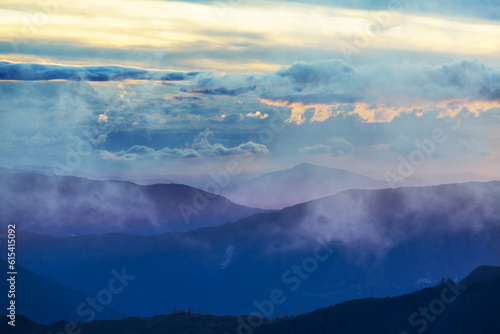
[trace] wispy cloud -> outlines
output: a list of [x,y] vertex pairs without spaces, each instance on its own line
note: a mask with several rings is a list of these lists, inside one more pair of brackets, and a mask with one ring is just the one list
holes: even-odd
[[[421,52],[437,54],[452,54],[459,57],[482,56],[493,60],[500,50],[496,41],[500,39],[499,21],[466,17],[480,6],[485,14],[493,11],[490,5],[474,6],[463,4],[438,5],[428,2],[419,6],[410,4],[401,9],[388,13],[388,3],[377,2],[376,6],[366,2],[350,5],[343,1],[335,3],[305,3],[276,1],[264,2],[254,2],[242,1],[234,2],[221,19],[216,3],[161,1],[88,0],[85,6],[66,1],[47,14],[35,0],[2,2],[0,40],[6,43],[0,52],[4,54],[42,54],[43,45],[37,50],[31,46],[41,42],[46,49],[52,45],[62,45],[66,48],[78,48],[80,54],[88,54],[87,59],[106,59],[101,54],[111,56],[121,50],[129,54],[120,60],[131,63],[145,62],[136,54],[138,50],[153,50],[178,68],[201,69],[213,69],[225,72],[232,71],[246,72],[278,69],[281,65],[316,55],[322,58],[333,57],[343,58],[345,46],[363,38],[363,53],[372,54],[378,50],[388,59],[395,52]],[[377,34],[367,32],[367,26],[371,23],[380,21],[383,15],[391,15],[390,23],[383,26],[383,33]],[[459,8],[454,11],[446,11],[452,7]],[[65,58],[61,53],[54,58]]]

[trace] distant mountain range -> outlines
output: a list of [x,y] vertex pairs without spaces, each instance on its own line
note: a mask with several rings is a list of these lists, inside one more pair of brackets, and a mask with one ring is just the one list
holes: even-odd
[[223,195],[238,203],[261,208],[270,209],[280,209],[289,206],[332,195],[345,190],[352,189],[368,189],[387,188],[389,187],[386,182],[370,178],[366,176],[341,169],[326,167],[322,167],[310,164],[305,163],[297,165],[295,168],[268,173],[248,181],[234,182],[221,191]]
[[[355,189],[378,189],[390,187],[386,181],[374,179],[367,176],[342,169],[320,166],[306,163],[302,163],[292,168],[257,175],[253,173],[231,177],[227,185],[221,186],[221,194],[236,203],[248,206],[274,210],[320,198],[333,195],[344,190]],[[177,183],[184,184],[203,189],[205,185],[222,181],[214,179],[208,175],[198,175],[194,176],[182,175],[167,175],[167,178],[159,177],[144,179],[139,179],[133,182],[140,184],[169,183],[173,180]],[[409,177],[399,185],[404,186],[423,186],[428,184],[420,179]]]
[[10,223],[18,223],[18,229],[60,235],[118,232],[140,234],[151,234],[189,231],[204,227],[223,225],[263,211],[263,210],[238,205],[223,197],[187,186],[176,184],[159,184],[143,186],[124,181],[99,181],[69,176],[51,176],[34,173],[23,173],[3,169],[0,173],[0,226],[4,227]]
[[[82,303],[86,303],[87,298],[91,297],[75,290],[54,282],[51,280],[33,273],[21,266],[17,266],[16,285],[16,295],[15,297],[17,314],[27,315],[32,320],[38,323],[46,324],[50,324],[63,319],[70,321],[76,321],[81,320],[77,313],[77,307]],[[125,315],[108,307],[103,307],[103,311],[95,313],[95,320],[106,319],[123,319]],[[9,290],[9,283],[5,278],[0,281],[0,288],[6,295]],[[0,267],[5,269],[9,267],[5,260],[0,260]],[[5,332],[1,331],[3,333],[9,333],[9,331]],[[83,313],[86,310],[82,309]]]
[[456,174],[434,175],[421,175],[422,178],[424,178],[428,185],[435,185],[453,183],[461,183],[474,181],[477,182],[487,182],[495,178],[491,176],[482,175],[474,173],[460,173]]
[[[390,298],[370,298],[349,301],[301,315],[282,317],[278,320],[244,316],[217,316],[188,313],[163,315],[152,318],[131,318],[115,321],[97,321],[75,324],[77,330],[87,334],[119,333],[124,334],[151,334],[164,333],[187,334],[237,334],[244,333],[267,334],[397,334],[405,333],[460,334],[500,334],[500,302],[500,267],[479,267],[461,282],[457,284],[450,280],[443,280],[437,285],[402,296]],[[0,325],[0,332],[5,333],[39,334],[50,333],[64,333],[68,321],[60,321],[49,326],[39,325],[22,316],[18,316],[17,326],[10,329],[4,320]]]
[[86,294],[93,295],[108,283],[111,270],[123,268],[137,278],[109,306],[124,314],[147,316],[171,312],[175,307],[185,309],[191,307],[215,314],[247,314],[255,310],[255,303],[269,299],[273,289],[281,289],[286,295],[286,303],[275,307],[278,313],[297,313],[356,298],[392,296],[413,291],[426,284],[433,284],[444,277],[461,278],[480,264],[500,265],[500,182],[443,185],[439,186],[372,190],[350,190],[331,196],[286,208],[280,211],[253,215],[235,223],[183,233],[172,233],[150,236],[109,234],[63,237],[18,232],[18,261],[33,272]]

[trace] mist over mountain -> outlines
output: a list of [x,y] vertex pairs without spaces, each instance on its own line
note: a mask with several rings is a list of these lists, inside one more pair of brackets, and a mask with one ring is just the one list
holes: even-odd
[[332,195],[345,190],[352,189],[367,189],[384,188],[388,187],[386,182],[370,178],[366,176],[341,169],[317,166],[312,164],[305,163],[297,165],[293,168],[264,174],[258,177],[248,181],[235,182],[228,187],[222,190],[223,195],[238,203],[246,205],[269,209],[281,209],[285,207]]
[[187,186],[176,184],[158,184],[142,186],[130,182],[109,180],[91,180],[69,176],[51,176],[33,173],[22,173],[3,170],[0,174],[0,208],[1,214],[0,225],[4,227],[11,223],[18,223],[18,229],[58,235],[77,235],[91,233],[100,233],[119,232],[141,234],[188,231],[203,227],[220,225],[264,211],[239,205],[223,197]]
[[254,311],[261,301],[268,300],[273,289],[280,289],[286,296],[286,302],[274,308],[277,313],[297,313],[356,298],[392,296],[413,291],[425,284],[437,282],[444,277],[461,278],[480,264],[500,265],[500,205],[500,182],[443,185],[439,186],[372,190],[350,190],[328,197],[289,207],[277,212],[256,214],[235,223],[188,232],[146,236],[107,234],[72,237],[59,237],[19,232],[19,261],[33,272],[88,294],[93,294],[107,284],[110,270],[122,267],[137,278],[127,288],[127,293],[118,295],[111,306],[123,313],[146,316],[169,312],[175,308],[186,309],[190,306],[212,314],[244,314]]
[[[5,281],[0,284],[5,318],[0,324],[0,334],[163,334],[500,334],[500,133],[500,0],[382,0],[269,0],[265,1],[209,0],[87,0],[83,2],[62,0],[0,0],[0,252]],[[452,287],[455,281],[470,287]],[[16,286],[16,297],[9,293]]]

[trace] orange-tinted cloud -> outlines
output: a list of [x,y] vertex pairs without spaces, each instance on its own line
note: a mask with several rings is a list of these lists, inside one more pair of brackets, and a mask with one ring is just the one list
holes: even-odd
[[[460,99],[441,101],[425,101],[415,102],[411,105],[397,106],[390,106],[384,103],[370,104],[362,102],[358,102],[351,104],[304,104],[300,102],[291,102],[279,100],[275,101],[270,99],[259,99],[261,103],[272,106],[281,107],[286,107],[291,109],[291,116],[285,121],[299,125],[306,122],[305,113],[309,111],[314,113],[309,122],[322,122],[332,117],[337,116],[342,113],[349,115],[358,115],[366,122],[389,122],[403,113],[413,112],[419,117],[429,110],[439,110],[437,117],[455,117],[461,110],[466,109],[477,116],[482,112],[494,108],[500,108],[500,101],[492,101]],[[344,111],[341,109],[353,109],[349,111]]]

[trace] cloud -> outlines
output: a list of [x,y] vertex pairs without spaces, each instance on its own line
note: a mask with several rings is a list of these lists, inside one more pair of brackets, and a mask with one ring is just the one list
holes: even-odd
[[341,60],[333,59],[334,60],[319,61],[310,63],[304,62],[298,62],[289,67],[280,70],[276,72],[277,77],[290,78],[294,84],[301,85],[326,85],[348,79],[355,71],[354,67]]
[[235,147],[229,148],[220,143],[213,144],[207,139],[215,133],[207,128],[198,134],[190,145],[180,148],[171,148],[167,147],[157,150],[146,146],[136,145],[129,148],[129,149],[116,152],[103,151],[99,151],[101,158],[107,160],[127,160],[150,159],[154,159],[177,158],[182,159],[204,157],[212,157],[227,156],[249,154],[265,154],[269,152],[265,145],[255,143],[251,141],[241,144]]
[[299,152],[307,154],[329,154],[332,156],[337,156],[341,157],[346,156],[351,156],[354,150],[352,144],[343,138],[331,137],[333,138],[328,139],[326,145],[322,144],[311,146],[306,146],[299,149]]
[[99,114],[98,119],[99,122],[106,122],[104,123],[108,122],[108,115],[107,117],[106,113],[102,113],[104,114]]
[[357,102],[376,103],[382,101],[389,105],[398,105],[409,104],[418,100],[439,101],[462,98],[498,100],[500,89],[500,69],[487,67],[480,59],[465,59],[436,66],[422,63],[407,63],[401,64],[383,63],[361,66],[350,65],[338,59],[310,62],[299,62],[272,73],[241,75],[243,74],[228,74],[223,76],[207,73],[194,80],[190,88],[192,92],[218,91],[224,89],[241,94],[253,91],[261,98],[286,101],[290,103],[299,102],[304,104],[319,103],[353,103]]
[[[365,62],[376,56],[395,59],[412,59],[419,61],[424,53],[429,58],[479,55],[494,60],[500,48],[494,41],[499,39],[498,21],[467,19],[472,16],[499,18],[497,4],[492,0],[477,2],[465,1],[382,1],[378,0],[340,1],[268,1],[264,2],[224,1],[202,4],[173,1],[150,1],[146,9],[141,1],[127,1],[127,6],[109,6],[108,1],[88,0],[88,9],[68,3],[57,10],[57,18],[42,22],[32,21],[33,16],[41,10],[35,1],[23,1],[3,0],[2,7],[9,11],[10,19],[0,23],[0,54],[18,56],[52,57],[54,62],[88,59],[139,64],[144,68],[151,68],[139,53],[161,53],[161,60],[176,68],[205,69],[216,69],[222,72],[239,71],[244,72],[277,70],[279,66],[299,60],[317,60],[332,56],[343,57],[343,46],[353,44],[363,56],[354,55],[357,61]],[[367,32],[369,23],[377,27],[375,33]],[[366,47],[357,48],[361,37]],[[224,14],[220,17],[221,2]],[[177,36],[182,30],[182,37]]]
[[241,121],[242,119],[242,115],[240,114],[233,114],[229,115],[223,115],[222,119],[222,123],[225,124],[235,124]]
[[189,79],[199,74],[199,72],[182,72],[160,71],[149,71],[137,68],[117,66],[93,66],[83,67],[73,66],[51,65],[23,63],[16,63],[0,61],[0,80],[60,80],[83,81],[119,81],[128,79],[143,80],[174,81],[181,81]]
[[242,87],[235,89],[229,89],[225,87],[221,87],[213,89],[203,89],[192,91],[195,93],[205,94],[212,95],[222,95],[235,96],[243,94],[253,90],[255,90],[256,86],[253,86],[249,87]]
[[[474,233],[498,225],[498,206],[494,204],[500,190],[498,182],[481,183],[472,182],[463,184],[442,185],[434,188],[422,187],[405,187],[393,189],[371,190],[349,190],[321,200],[306,203],[306,213],[300,225],[301,237],[311,237],[313,240],[319,236],[328,240],[358,248],[362,245],[369,245],[381,251],[391,248],[403,241],[422,235],[457,233]],[[405,217],[404,224],[401,224],[401,217]]]
[[[417,2],[405,1],[369,0],[283,0],[288,2],[321,5],[334,7],[351,8],[378,11],[388,10],[389,7],[402,5],[400,9],[407,12],[430,13],[441,15],[453,15],[484,18],[495,20],[500,20],[500,15],[497,10],[495,2],[490,0],[483,0],[471,2],[467,0],[443,0],[438,2],[431,0],[422,0]],[[221,1],[220,7],[228,10],[235,5],[228,2]],[[200,3],[209,2],[209,0],[184,0],[182,1]]]
[[[283,168],[305,160],[320,164],[332,163],[331,156],[352,156],[352,159],[338,159],[346,169],[357,168],[358,164],[371,164],[374,170],[382,171],[397,167],[399,154],[406,156],[415,149],[415,138],[427,138],[435,127],[444,128],[450,140],[438,147],[420,172],[434,168],[443,173],[473,170],[472,164],[484,166],[485,174],[496,175],[492,168],[498,161],[498,140],[499,108],[494,109],[499,82],[496,70],[474,60],[459,61],[440,65],[410,64],[375,64],[368,66],[352,66],[333,61],[295,64],[275,72],[256,74],[221,75],[205,72],[181,84],[161,84],[149,81],[107,82],[64,81],[0,81],[0,99],[8,102],[0,105],[0,114],[5,131],[0,134],[2,151],[0,161],[5,166],[33,164],[50,166],[54,162],[65,163],[69,148],[76,151],[79,140],[89,141],[93,147],[93,154],[84,157],[80,168],[93,172],[114,169],[144,170],[145,174],[161,165],[165,169],[181,165],[208,169],[220,159],[187,159],[202,157],[254,154],[266,154],[261,161],[266,164],[277,158]],[[193,93],[192,89],[200,86],[210,89],[220,85],[232,90],[248,86],[257,88],[237,96]],[[474,87],[478,88],[480,100],[439,100],[439,96],[463,95]],[[410,109],[397,104],[420,91],[423,96],[429,90],[429,102],[416,97]],[[279,129],[268,143],[261,139],[266,128]],[[464,122],[458,131],[450,129],[458,120],[460,115]],[[338,96],[353,96],[353,101],[335,102]],[[341,82],[321,76],[329,66],[331,75]],[[278,99],[295,96],[295,105]],[[216,139],[206,132],[206,128],[216,131]],[[200,145],[194,148],[192,140],[204,133],[197,141]],[[43,150],[33,143],[46,143]],[[411,86],[414,78],[421,81]],[[476,86],[468,81],[476,79]],[[68,132],[73,137],[61,136]],[[379,120],[373,124],[366,120]]]
[[253,113],[251,112],[247,114],[247,117],[249,117],[263,119],[267,118],[269,115],[266,113],[262,113],[259,111],[257,111]]
[[[62,79],[76,81],[110,81],[130,79],[176,81],[187,81],[187,85],[182,85],[166,104],[167,98],[160,101],[162,110],[179,115],[188,114],[218,114],[221,110],[220,99],[243,96],[256,98],[267,105],[292,109],[288,121],[301,124],[306,121],[305,114],[310,111],[314,114],[309,120],[321,122],[329,118],[347,114],[355,114],[369,122],[386,122],[401,114],[419,109],[420,113],[430,111],[446,114],[457,105],[467,105],[475,114],[500,106],[500,69],[489,67],[479,59],[465,59],[436,66],[422,63],[380,63],[362,66],[354,66],[337,59],[312,62],[298,62],[271,73],[221,75],[210,72],[180,72],[148,71],[136,68],[113,66],[82,67],[0,62],[0,80],[47,80]],[[142,105],[156,103],[153,95],[146,99],[138,99]],[[254,110],[245,114],[253,118]],[[111,112],[103,115],[110,117],[115,115]]]
[[311,62],[298,62],[271,73],[253,74],[236,74],[218,75],[211,73],[205,73],[194,80],[184,89],[193,93],[198,93],[219,95],[226,91],[228,95],[257,96],[263,104],[290,108],[292,113],[289,122],[300,124],[305,123],[304,114],[311,108],[314,114],[310,121],[320,121],[343,114],[358,114],[366,121],[388,121],[405,112],[412,112],[416,109],[427,110],[437,110],[445,113],[459,105],[467,106],[476,114],[500,105],[500,69],[487,66],[484,62],[478,59],[465,59],[439,65],[431,65],[423,63],[380,63],[362,66],[354,66],[338,59]]

